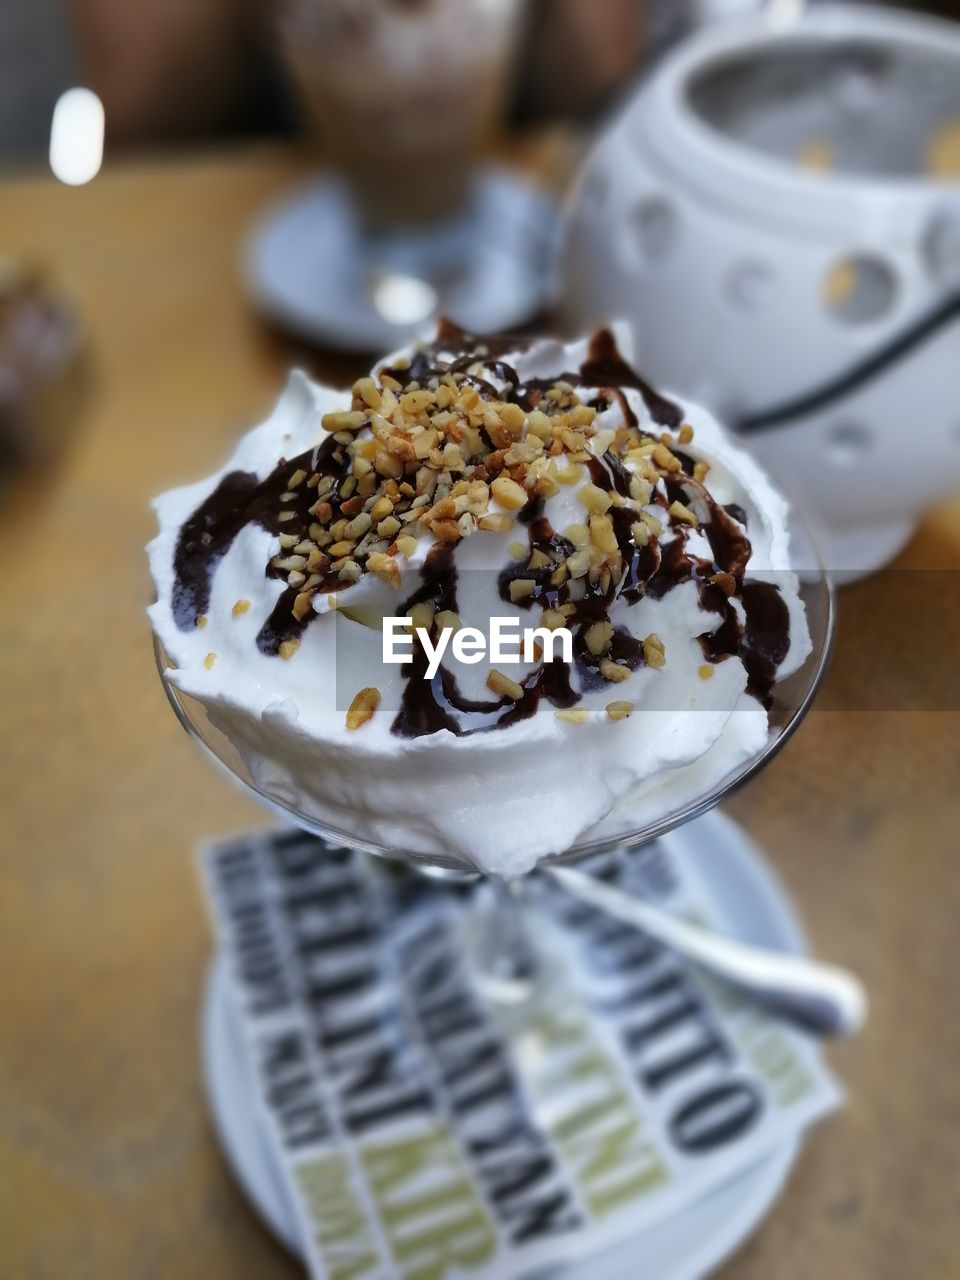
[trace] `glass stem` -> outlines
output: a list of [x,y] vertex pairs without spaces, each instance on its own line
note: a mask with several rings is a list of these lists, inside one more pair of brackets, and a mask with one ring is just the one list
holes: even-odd
[[477,890],[467,946],[471,954],[478,987],[490,999],[501,1003],[514,1004],[529,999],[535,988],[540,972],[540,961],[530,927],[530,913],[527,890],[523,880],[506,881],[498,877],[490,877]]

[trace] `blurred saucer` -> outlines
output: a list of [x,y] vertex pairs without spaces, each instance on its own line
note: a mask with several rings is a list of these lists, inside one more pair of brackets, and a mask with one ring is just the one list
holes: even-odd
[[469,330],[482,333],[519,327],[544,307],[553,293],[558,212],[551,197],[505,168],[487,168],[478,173],[470,206],[464,217],[444,226],[365,237],[357,224],[345,186],[335,175],[320,177],[267,212],[254,228],[245,251],[245,278],[253,304],[271,320],[300,337],[342,351],[383,352],[404,344],[440,313]]
[[[635,1280],[641,1256],[643,1273],[659,1280],[697,1280],[712,1271],[755,1230],[780,1194],[800,1148],[797,1141],[791,1139],[685,1210],[597,1256],[552,1273],[566,1280]],[[207,1095],[215,1125],[235,1176],[266,1223],[293,1253],[301,1253],[296,1216],[261,1117],[252,1067],[233,1004],[224,962],[218,956],[210,968],[203,1017],[203,1047]],[[793,907],[754,845],[734,823],[715,811],[661,838],[661,844],[671,858],[681,859],[702,883],[712,905],[711,918],[733,936],[793,953],[807,950]]]

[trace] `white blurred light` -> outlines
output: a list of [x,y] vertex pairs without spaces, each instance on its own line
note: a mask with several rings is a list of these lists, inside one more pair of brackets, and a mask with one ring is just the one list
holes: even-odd
[[768,0],[767,9],[768,20],[773,27],[781,29],[787,29],[800,23],[805,15],[807,7],[807,0]]
[[400,274],[391,274],[383,277],[373,290],[373,303],[380,315],[390,323],[397,325],[410,325],[425,319],[433,313],[438,301],[437,291],[428,283],[416,277]]
[[54,109],[51,130],[49,160],[54,175],[63,183],[74,186],[82,185],[92,180],[98,173],[102,164],[105,120],[103,106],[97,95],[91,90],[77,87],[66,91],[58,100]]

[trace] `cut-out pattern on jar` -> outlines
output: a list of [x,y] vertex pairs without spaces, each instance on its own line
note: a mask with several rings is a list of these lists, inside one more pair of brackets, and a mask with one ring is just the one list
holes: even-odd
[[821,286],[821,299],[828,310],[835,318],[849,325],[868,324],[884,318],[891,310],[896,299],[897,281],[894,272],[882,258],[867,254],[852,254],[838,259],[829,267],[823,278]]
[[868,428],[855,422],[843,422],[836,425],[828,432],[826,454],[830,461],[838,467],[852,467],[861,461],[872,445],[872,434]]

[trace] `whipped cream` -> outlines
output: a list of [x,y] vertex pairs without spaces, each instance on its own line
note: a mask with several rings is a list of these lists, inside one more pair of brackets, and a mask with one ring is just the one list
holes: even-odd
[[[243,437],[222,471],[156,499],[159,533],[147,549],[158,595],[149,618],[173,666],[165,678],[204,705],[212,723],[232,741],[258,789],[277,803],[343,835],[399,851],[465,859],[488,872],[514,876],[584,840],[633,832],[713,788],[767,743],[770,686],[799,667],[810,651],[809,633],[789,557],[786,504],[754,462],[734,447],[707,412],[660,397],[625,364],[609,332],[569,346],[547,340],[511,350],[472,339],[446,326],[432,345],[387,358],[350,398],[294,372],[268,421]],[[456,667],[447,657],[435,682],[423,681],[416,664],[383,664],[380,619],[418,608],[485,631],[492,616],[516,617],[521,628],[539,625],[544,614],[575,632],[576,662],[502,667],[515,692],[505,694],[486,664]],[[347,708],[363,689],[369,706],[348,728]]]

